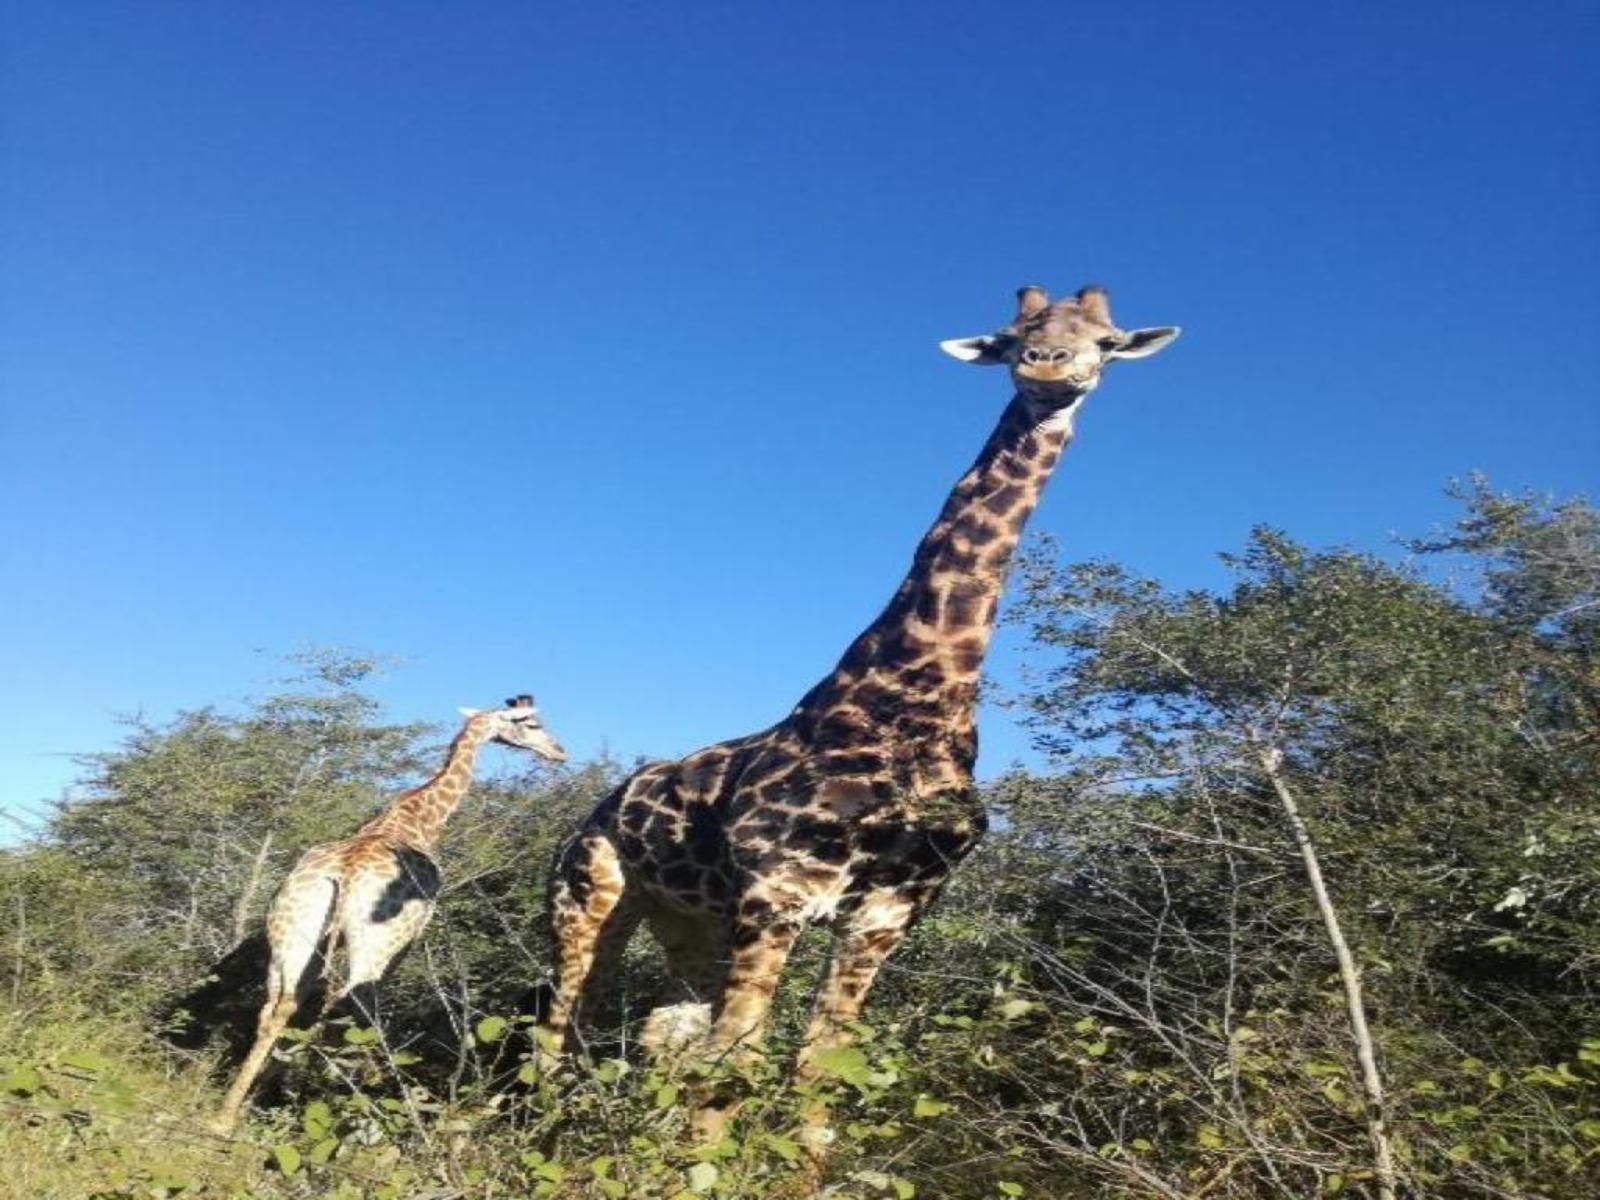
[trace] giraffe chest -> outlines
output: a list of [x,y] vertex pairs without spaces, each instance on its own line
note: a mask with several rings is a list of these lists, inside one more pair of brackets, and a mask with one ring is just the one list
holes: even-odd
[[740,889],[759,891],[808,920],[830,920],[843,912],[853,912],[868,897],[889,889],[919,903],[934,894],[982,837],[988,821],[971,786],[909,798],[878,780],[830,779],[796,805],[755,803],[741,809],[736,805],[727,831],[728,851]]
[[681,907],[729,912],[753,889],[782,891],[784,907],[805,919],[828,920],[869,892],[886,888],[918,892],[934,891],[983,835],[987,822],[969,775],[946,755],[910,758],[890,744],[856,741],[806,753],[775,739],[716,747],[676,763],[655,764],[640,771],[604,807],[605,819],[629,875],[663,900]]

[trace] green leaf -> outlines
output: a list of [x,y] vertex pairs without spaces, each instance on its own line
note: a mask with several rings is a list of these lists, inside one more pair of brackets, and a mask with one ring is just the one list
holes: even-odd
[[1015,1197],[1024,1195],[1024,1188],[1018,1183],[1011,1181],[999,1181],[996,1186],[1003,1195]]
[[798,1144],[789,1138],[778,1136],[769,1136],[766,1140],[767,1146],[786,1162],[792,1164],[798,1161],[802,1153],[801,1148]]
[[302,1128],[310,1138],[320,1138],[331,1130],[333,1122],[333,1114],[325,1101],[315,1100],[307,1104],[302,1116]]
[[670,1108],[677,1100],[681,1091],[678,1085],[669,1083],[661,1086],[654,1093],[653,1102],[656,1108],[661,1109]]
[[688,1181],[691,1191],[698,1193],[708,1192],[717,1181],[719,1174],[717,1167],[708,1162],[700,1162],[690,1168],[688,1172]]
[[343,1042],[348,1045],[357,1046],[369,1045],[379,1040],[380,1035],[377,1029],[369,1027],[353,1027],[345,1028],[342,1037]]
[[1590,1139],[1600,1141],[1600,1119],[1588,1119],[1578,1122],[1574,1127],[1577,1132]]
[[949,1110],[951,1104],[939,1101],[925,1095],[919,1095],[914,1102],[913,1113],[914,1117],[931,1117],[940,1115]]
[[839,1046],[822,1050],[813,1058],[814,1065],[823,1072],[859,1086],[868,1083],[872,1073],[865,1055],[857,1046]]
[[43,1089],[45,1084],[43,1076],[38,1069],[30,1065],[24,1065],[15,1069],[0,1080],[0,1090],[26,1096],[31,1096]]
[[316,1143],[307,1156],[310,1162],[320,1165],[329,1162],[340,1145],[339,1139],[334,1137],[326,1137]]
[[508,1025],[506,1018],[499,1016],[489,1016],[480,1020],[476,1025],[474,1030],[475,1036],[480,1043],[491,1044],[503,1037]]
[[79,1051],[63,1056],[61,1060],[62,1065],[87,1071],[96,1072],[105,1070],[113,1066],[112,1061],[105,1056],[92,1051]]
[[605,1083],[616,1083],[632,1069],[626,1061],[619,1059],[607,1059],[599,1064],[594,1071],[595,1078]]
[[916,1188],[914,1183],[902,1177],[893,1177],[892,1184],[895,1192],[899,1200],[912,1200],[916,1193]]
[[283,1175],[288,1176],[293,1175],[301,1169],[301,1155],[296,1147],[286,1144],[274,1146],[272,1152],[278,1168]]

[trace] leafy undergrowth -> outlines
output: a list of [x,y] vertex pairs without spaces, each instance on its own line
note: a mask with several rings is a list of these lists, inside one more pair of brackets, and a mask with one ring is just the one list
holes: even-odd
[[42,1012],[0,1011],[0,1195],[38,1200],[196,1195],[242,1196],[274,1194],[259,1154],[206,1133],[203,1124],[218,1095],[202,1062],[177,1062],[133,1023],[74,1004],[63,1004]]
[[[537,1070],[524,1032],[529,1018],[485,1017],[472,1035],[476,1082],[435,1090],[413,1073],[416,1056],[390,1050],[376,1031],[341,1023],[289,1040],[278,1067],[293,1093],[254,1110],[232,1139],[210,1133],[205,1125],[220,1094],[212,1061],[171,1051],[129,1019],[98,1015],[75,1006],[0,1023],[1,1194],[50,1200],[160,1200],[167,1197],[326,1197],[330,1200],[479,1197],[617,1198],[780,1197],[816,1195],[802,1134],[806,1111],[827,1106],[832,1147],[823,1194],[842,1198],[993,1197],[1053,1194],[1022,1151],[951,1155],[959,1105],[918,1090],[904,1045],[863,1028],[864,1043],[820,1055],[821,1078],[805,1086],[781,1082],[781,1053],[751,1062],[691,1068],[610,1058]],[[721,1140],[704,1144],[688,1129],[691,1105],[705,1095],[733,1104],[736,1114]]]
[[[995,988],[989,1003],[969,1012],[948,1009],[861,1032],[859,1044],[823,1053],[820,1080],[799,1086],[781,1078],[789,1044],[758,1061],[699,1069],[606,1057],[537,1070],[525,1018],[483,1017],[470,1034],[470,1070],[446,1080],[416,1055],[390,1049],[376,1031],[339,1022],[285,1043],[276,1081],[233,1139],[211,1135],[204,1126],[220,1094],[210,1060],[168,1049],[134,1020],[61,1004],[44,1014],[0,1019],[0,1194],[44,1200],[197,1198],[371,1200],[782,1198],[821,1195],[846,1200],[1288,1195],[1365,1197],[1372,1189],[1348,1067],[1315,1054],[1316,1031],[1282,1013],[1248,1013],[1207,1060],[1185,1063],[1152,1051],[1151,1031],[1054,1010],[1024,986]],[[1397,1082],[1396,1132],[1410,1195],[1586,1197],[1600,1167],[1600,1039],[1586,1038],[1560,1063],[1511,1067],[1468,1056]],[[813,1188],[803,1147],[805,1114],[825,1105],[833,1143],[821,1190]],[[699,1143],[688,1126],[692,1104],[709,1094],[738,1108],[721,1141]]]

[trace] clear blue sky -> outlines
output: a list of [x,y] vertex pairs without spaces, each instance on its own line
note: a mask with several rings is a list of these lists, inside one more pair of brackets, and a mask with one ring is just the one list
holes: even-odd
[[[1008,398],[1004,378],[940,356],[937,340],[994,328],[1018,283],[1107,283],[1121,324],[1182,323],[1186,336],[1158,358],[1119,366],[1091,402],[1035,522],[1075,556],[1114,555],[1181,585],[1216,582],[1214,554],[1266,520],[1311,541],[1375,546],[1448,517],[1444,478],[1481,467],[1501,485],[1592,491],[1600,458],[1600,7],[1588,0],[1194,4],[1140,4],[6,4],[0,28],[0,368],[4,558],[0,562],[0,806],[23,810],[59,793],[74,771],[65,755],[114,745],[118,712],[153,717],[263,691],[282,671],[274,656],[311,642],[387,652],[407,660],[379,689],[394,719],[435,719],[530,688],[575,752],[677,754],[777,719],[887,599],[922,531]],[[983,771],[992,774],[1026,749],[1002,712],[985,713]]]

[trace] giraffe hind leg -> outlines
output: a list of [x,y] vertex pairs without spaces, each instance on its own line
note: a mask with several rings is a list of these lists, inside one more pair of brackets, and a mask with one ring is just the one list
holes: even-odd
[[330,1009],[348,1000],[361,1019],[371,1026],[377,1026],[377,986],[395,959],[419,937],[431,919],[439,886],[439,872],[430,858],[416,851],[397,852],[393,863],[385,863],[383,868],[364,871],[347,884],[347,893],[340,906],[334,934],[344,946],[345,980],[330,999]]
[[588,830],[563,849],[551,883],[550,917],[555,947],[555,976],[541,1027],[544,1042],[549,1050],[558,1051],[575,1038],[581,999],[595,1000],[599,989],[607,985],[639,917],[635,900],[625,896],[626,884],[618,851],[602,833]]
[[300,1007],[301,1001],[320,973],[319,949],[337,901],[338,887],[335,877],[325,875],[298,881],[291,875],[268,914],[267,933],[270,955],[267,976],[267,997],[258,1017],[256,1037],[210,1126],[216,1133],[232,1132],[251,1088],[267,1062],[275,1044]]
[[581,994],[578,1009],[597,1044],[609,1045],[625,1039],[625,1017],[623,996],[618,984],[626,949],[643,915],[634,897],[624,895],[602,922],[595,938],[593,960]]

